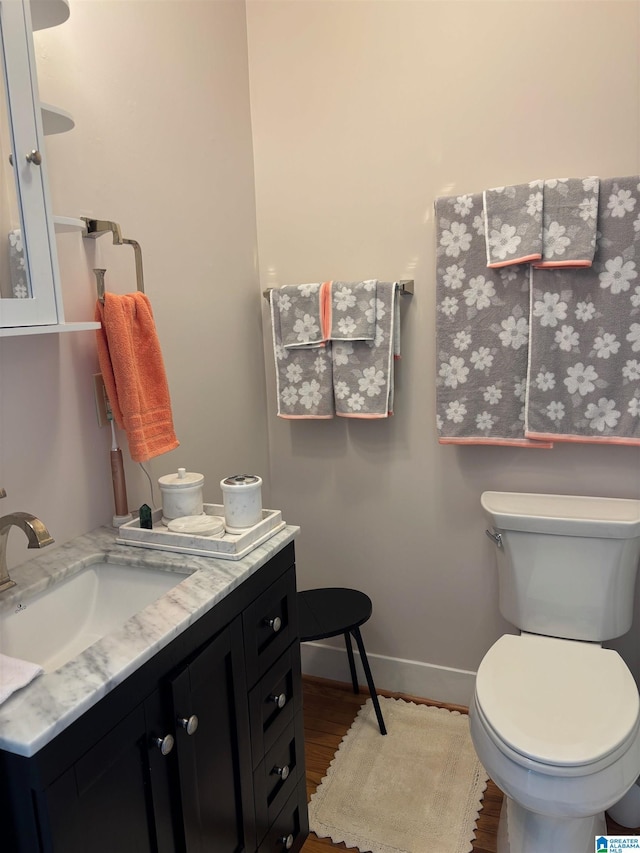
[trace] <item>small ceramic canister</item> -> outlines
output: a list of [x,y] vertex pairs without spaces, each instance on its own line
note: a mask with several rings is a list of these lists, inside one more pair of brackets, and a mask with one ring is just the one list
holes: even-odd
[[233,475],[222,480],[220,484],[223,494],[225,525],[226,531],[230,533],[242,533],[247,528],[253,526],[262,520],[262,505],[261,490],[262,480],[259,476],[242,474],[240,475]]
[[160,477],[158,481],[162,496],[162,508],[163,512],[162,521],[165,525],[173,519],[182,517],[199,515],[203,513],[203,491],[204,475],[199,473],[187,472],[185,468],[179,468],[177,474],[171,474]]

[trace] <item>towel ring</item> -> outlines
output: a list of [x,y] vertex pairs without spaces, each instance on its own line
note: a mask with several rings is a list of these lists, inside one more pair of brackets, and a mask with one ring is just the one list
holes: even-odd
[[[123,238],[119,224],[113,221],[93,219],[85,217],[81,217],[86,224],[87,230],[82,237],[95,239],[104,234],[109,233],[113,234],[113,245],[131,245],[134,251],[136,274],[136,285],[138,291],[144,293],[144,282],[141,247],[137,241],[127,238]],[[94,269],[97,280],[98,299],[103,303],[105,290],[104,279],[105,270]]]

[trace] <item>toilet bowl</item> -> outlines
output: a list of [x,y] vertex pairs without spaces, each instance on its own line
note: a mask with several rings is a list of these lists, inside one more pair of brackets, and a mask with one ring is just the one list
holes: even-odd
[[[505,807],[503,836],[499,853],[549,850],[592,851],[594,836],[605,832],[604,811],[622,798],[635,781],[640,761],[640,701],[633,677],[618,654],[595,644],[526,635],[504,635],[488,652],[479,668],[470,715],[471,735],[480,760],[492,779],[512,802]],[[528,836],[536,835],[523,847],[525,823]]]
[[628,595],[632,599],[640,547],[640,502],[485,492],[482,504],[495,526],[490,534],[498,547],[500,610],[522,633],[504,635],[489,649],[479,666],[470,714],[470,732],[479,759],[504,796],[498,834],[498,853],[592,852],[595,837],[606,833],[604,812],[623,797],[640,776],[640,699],[635,681],[618,652],[601,647],[601,641],[625,632],[631,624]]

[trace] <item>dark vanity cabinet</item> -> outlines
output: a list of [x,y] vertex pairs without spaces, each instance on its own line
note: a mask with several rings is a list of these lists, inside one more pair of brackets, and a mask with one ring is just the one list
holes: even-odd
[[297,632],[294,549],[289,545],[30,759],[0,752],[0,825],[10,853],[267,853],[300,849],[308,833],[303,734],[299,641]]

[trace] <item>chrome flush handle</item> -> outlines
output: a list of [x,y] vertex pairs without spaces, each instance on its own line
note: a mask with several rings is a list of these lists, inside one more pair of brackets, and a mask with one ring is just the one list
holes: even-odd
[[498,548],[503,548],[502,536],[499,532],[487,530],[484,531],[488,537],[496,544]]

